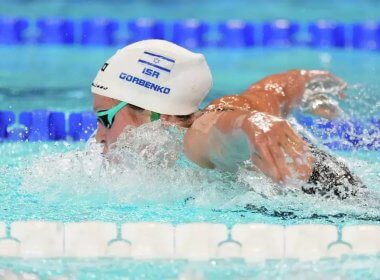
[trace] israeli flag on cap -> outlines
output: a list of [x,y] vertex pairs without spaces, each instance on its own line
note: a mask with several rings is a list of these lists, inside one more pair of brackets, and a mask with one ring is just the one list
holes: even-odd
[[175,60],[159,54],[148,51],[144,51],[144,52],[140,58],[139,58],[138,62],[152,67],[159,71],[164,71],[162,72],[170,73],[172,68],[175,64]]

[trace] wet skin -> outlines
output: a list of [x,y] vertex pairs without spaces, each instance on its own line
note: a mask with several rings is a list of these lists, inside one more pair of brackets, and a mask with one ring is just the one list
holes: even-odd
[[[161,119],[166,123],[188,128],[185,135],[184,144],[185,152],[188,158],[200,166],[207,168],[219,167],[213,160],[216,156],[228,163],[229,159],[224,158],[221,143],[229,142],[229,135],[239,131],[246,138],[251,150],[250,157],[254,165],[262,172],[277,182],[285,182],[290,178],[295,178],[304,181],[308,180],[312,171],[314,159],[309,152],[308,144],[293,130],[284,118],[297,106],[301,98],[308,80],[315,75],[336,77],[330,73],[323,71],[316,71],[292,70],[287,72],[270,76],[252,85],[245,91],[239,95],[228,95],[217,99],[211,102],[202,113],[197,113],[185,121],[177,116],[161,115]],[[112,128],[108,129],[99,123],[96,140],[104,144],[104,152],[108,151],[109,145],[116,141],[118,137],[127,125],[139,126],[150,121],[150,110],[137,110],[127,105],[116,116]],[[94,94],[94,108],[95,112],[108,109],[118,104],[120,101]],[[321,115],[325,117],[334,118],[332,112],[316,110],[312,113]]]
[[[149,121],[150,119],[150,113],[147,111],[139,111],[133,110],[130,106],[126,106],[119,111],[115,117],[115,121],[110,129],[99,123],[97,128],[96,137],[97,142],[101,143],[105,146],[103,152],[105,153],[109,150],[109,145],[115,142],[126,126],[139,126]],[[93,107],[95,112],[109,109],[118,104],[120,101],[110,98],[94,94],[93,93]]]

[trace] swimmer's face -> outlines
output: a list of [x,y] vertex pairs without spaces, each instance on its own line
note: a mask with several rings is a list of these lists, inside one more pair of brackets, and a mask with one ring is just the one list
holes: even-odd
[[[107,128],[102,124],[98,122],[96,137],[97,142],[104,144],[104,151],[105,153],[109,150],[109,145],[115,142],[124,129],[128,125],[137,127],[145,123],[150,121],[150,112],[145,110],[137,110],[128,105],[127,105],[118,112],[115,116],[115,118],[111,128]],[[110,98],[95,94],[93,94],[93,108],[96,113],[103,110],[107,110],[115,106],[120,103],[120,101]]]
[[[115,142],[126,126],[132,126],[137,127],[146,123],[150,122],[151,111],[131,105],[127,105],[120,110],[115,116],[115,118],[111,128],[107,128],[102,124],[98,122],[96,137],[97,142],[104,144],[104,154],[108,151],[110,145]],[[107,110],[115,106],[120,103],[120,101],[107,97],[95,94],[93,94],[93,108],[95,113],[103,110]],[[195,114],[183,117],[181,116],[165,115],[161,115],[161,120],[167,123],[186,128],[190,127],[195,118]]]

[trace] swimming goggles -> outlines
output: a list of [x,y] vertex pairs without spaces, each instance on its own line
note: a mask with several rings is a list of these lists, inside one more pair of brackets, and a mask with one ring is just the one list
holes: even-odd
[[[103,110],[99,111],[96,113],[97,119],[97,121],[109,129],[111,128],[114,122],[116,114],[123,108],[127,105],[129,104],[125,102],[120,102],[119,104],[107,110]],[[151,112],[150,121],[155,121],[160,119],[160,114],[155,112]]]

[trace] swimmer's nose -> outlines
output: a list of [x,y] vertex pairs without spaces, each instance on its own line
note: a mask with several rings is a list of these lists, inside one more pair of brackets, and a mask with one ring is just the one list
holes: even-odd
[[95,135],[95,138],[97,143],[104,143],[106,142],[106,138],[105,129],[103,126],[98,124],[97,131]]
[[95,137],[97,143],[99,143],[103,144],[103,154],[107,153],[109,149],[107,144],[106,137],[105,129],[102,125],[98,125],[97,131]]

